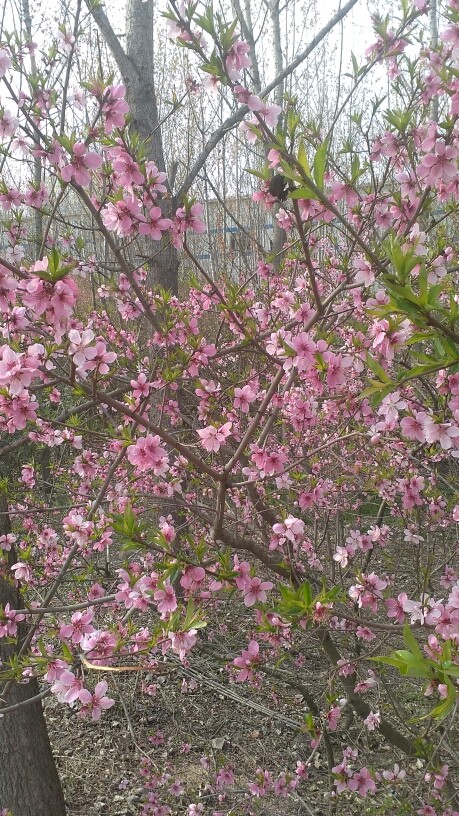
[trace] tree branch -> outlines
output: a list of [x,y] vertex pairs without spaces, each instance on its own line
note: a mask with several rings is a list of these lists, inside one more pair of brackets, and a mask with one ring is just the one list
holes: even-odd
[[131,61],[122,47],[118,38],[114,31],[108,18],[100,4],[95,4],[90,0],[85,0],[88,9],[99,28],[118,66],[120,72],[123,77],[128,73],[134,70],[137,73],[135,65]]
[[[317,46],[328,34],[348,13],[356,4],[359,0],[349,0],[346,4],[336,13],[311,41],[307,47],[279,74],[261,91],[260,96],[265,97],[288,77],[313,51]],[[176,195],[178,200],[186,194],[204,165],[208,157],[223,136],[240,122],[249,111],[247,105],[243,105],[233,114],[212,134]]]

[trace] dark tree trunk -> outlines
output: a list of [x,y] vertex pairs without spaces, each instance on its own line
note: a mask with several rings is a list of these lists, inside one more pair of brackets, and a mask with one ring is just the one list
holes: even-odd
[[[126,54],[131,70],[123,73],[123,79],[126,85],[128,102],[131,110],[133,128],[147,145],[148,158],[154,161],[160,172],[167,172],[165,162],[161,130],[159,123],[155,84],[154,51],[154,14],[153,3],[145,3],[140,0],[128,0],[126,11]],[[172,244],[162,245],[155,241],[139,239],[140,253],[150,259],[145,266],[150,269],[149,282],[151,286],[157,285],[178,295],[178,273],[179,265],[178,252]],[[161,208],[165,217],[173,217],[175,213],[175,204],[171,196],[161,200]]]
[[[40,693],[36,679],[25,683],[13,683],[5,694],[3,689],[5,684],[1,683],[0,695],[3,708],[25,702],[23,706],[0,717],[0,808],[8,808],[14,816],[65,816],[66,811],[63,793],[53,756],[40,700],[28,704],[26,702]],[[12,580],[0,576],[0,606],[4,607],[8,602],[11,608],[17,609],[21,607],[20,595]],[[0,534],[7,534],[11,531],[6,498],[0,495]],[[4,666],[14,656],[15,646],[0,638],[0,661]],[[16,559],[16,554],[13,550],[8,553],[8,562],[3,572],[7,575]],[[24,624],[19,638],[24,635]]]
[[[145,3],[140,0],[127,0],[126,13],[126,51],[122,46],[110,23],[101,5],[86,0],[86,4],[105,39],[117,64],[124,84],[127,90],[127,100],[130,106],[133,131],[137,132],[145,144],[148,159],[154,161],[160,172],[166,172],[161,129],[159,120],[156,96],[154,66],[154,16],[152,3]],[[149,270],[148,283],[152,286],[160,286],[176,295],[178,290],[178,279],[179,259],[177,250],[170,244],[138,238],[135,243],[136,262]],[[165,217],[174,217],[176,204],[169,189],[169,195],[158,202]]]
[[[8,714],[0,719],[0,805],[10,810],[14,816],[65,816],[65,806],[63,793],[51,749],[41,703],[37,701]],[[38,694],[38,683],[34,680],[24,685],[15,683],[7,698],[8,705],[23,702]]]

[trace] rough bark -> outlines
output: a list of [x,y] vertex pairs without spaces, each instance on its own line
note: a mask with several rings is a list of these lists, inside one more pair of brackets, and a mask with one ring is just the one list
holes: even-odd
[[[132,131],[138,133],[144,143],[148,159],[154,161],[160,172],[167,172],[165,164],[161,127],[158,116],[155,82],[154,61],[154,16],[152,3],[145,3],[140,0],[128,0],[126,10],[126,51],[122,46],[101,6],[88,4],[93,16],[113,55],[127,90],[127,100],[130,106]],[[158,242],[146,239],[139,240],[135,244],[136,257],[135,262],[149,269],[149,285],[162,287],[174,294],[178,294],[178,281],[179,259],[177,250],[170,244],[162,245]],[[159,203],[165,217],[173,217],[177,203],[171,196],[163,198]]]
[[[64,797],[53,756],[40,699],[32,704],[27,702],[39,694],[39,688],[36,680],[31,680],[27,683],[14,683],[5,697],[0,688],[0,695],[3,705],[9,706],[24,703],[18,710],[6,714],[0,718],[0,808],[8,808],[14,816],[65,816],[66,811]],[[13,581],[0,578],[0,606],[4,607],[8,602],[13,609],[21,608],[20,594]],[[7,534],[11,531],[6,498],[0,494],[0,535]],[[14,656],[15,646],[0,639],[0,661],[3,666]],[[15,551],[8,552],[8,568],[17,560]],[[24,626],[18,634],[24,636]]]

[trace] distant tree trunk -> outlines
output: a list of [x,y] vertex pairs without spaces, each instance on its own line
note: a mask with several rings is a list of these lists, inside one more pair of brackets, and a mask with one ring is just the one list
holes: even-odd
[[[127,97],[131,111],[133,128],[148,146],[148,158],[153,161],[161,172],[167,172],[165,164],[161,128],[159,123],[155,84],[154,49],[154,3],[146,3],[141,0],[128,0],[126,11],[126,55],[132,69],[122,75],[127,89]],[[178,294],[178,277],[179,261],[177,249],[170,244],[162,246],[157,242],[143,239],[140,243],[140,252],[151,259],[147,264],[150,270],[150,284],[160,286],[174,294]],[[162,199],[161,206],[163,213],[166,217],[173,217],[175,210],[175,203],[171,197]]]
[[[283,61],[280,22],[280,4],[279,0],[271,0],[268,6],[271,17],[272,25],[275,76],[280,75],[283,69]],[[280,254],[287,238],[286,233],[278,224],[274,216],[272,252],[276,255]],[[284,102],[284,82],[280,82],[275,91],[275,103],[282,107]],[[280,256],[273,263],[277,269],[280,265]],[[275,211],[277,213],[281,206],[276,206]]]
[[[15,711],[0,717],[0,808],[8,808],[14,816],[65,816],[66,811],[63,793],[52,752],[42,708],[41,701],[27,704],[26,702],[40,693],[37,680],[33,679],[26,683],[14,683],[6,694],[0,689],[3,707],[25,702],[26,704]],[[0,606],[4,607],[8,602],[13,609],[21,608],[20,594],[12,579],[0,577]],[[8,534],[11,530],[6,497],[0,494],[0,535]],[[0,639],[0,663],[5,667],[15,651],[15,645],[5,644],[5,639]],[[17,557],[13,549],[8,554],[7,572]],[[25,628],[22,624],[19,641]]]
[[[154,16],[152,3],[145,3],[141,0],[127,0],[126,13],[126,51],[122,46],[101,6],[85,0],[116,62],[127,91],[127,98],[131,111],[133,131],[137,132],[146,145],[148,159],[154,161],[160,172],[166,172],[161,130],[156,97],[154,62]],[[135,246],[140,261],[149,271],[149,284],[160,286],[174,294],[178,293],[178,278],[179,260],[177,250],[170,244],[166,245],[155,241],[138,239]],[[158,202],[162,209],[164,217],[173,217],[176,203],[170,194]]]
[[[431,47],[434,51],[438,46],[438,15],[437,0],[431,0],[430,9],[430,19]],[[431,105],[432,111],[431,115],[433,120],[438,123],[439,119],[439,113],[438,96],[434,94]]]

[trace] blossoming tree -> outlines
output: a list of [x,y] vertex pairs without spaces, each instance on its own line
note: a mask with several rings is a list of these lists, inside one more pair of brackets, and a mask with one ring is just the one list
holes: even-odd
[[[35,44],[6,38],[0,53],[0,72],[6,95],[0,123],[5,155],[1,203],[9,246],[0,259],[0,302],[3,340],[0,350],[0,413],[3,461],[0,605],[2,752],[7,748],[8,722],[19,722],[26,751],[25,713],[49,692],[83,718],[99,721],[114,704],[109,673],[126,665],[153,671],[170,656],[191,662],[204,626],[213,627],[227,598],[245,614],[251,634],[238,653],[225,658],[233,681],[255,686],[278,671],[278,660],[299,675],[306,708],[302,725],[311,752],[277,780],[264,768],[249,785],[241,810],[253,813],[253,800],[266,795],[300,798],[316,750],[327,756],[331,800],[347,809],[350,798],[392,795],[421,816],[458,814],[456,753],[452,742],[459,697],[459,576],[456,568],[459,509],[455,479],[459,442],[459,345],[455,222],[458,192],[458,107],[459,4],[454,0],[443,5],[447,23],[436,48],[413,56],[426,10],[425,0],[402,3],[398,20],[374,18],[376,40],[361,67],[355,61],[350,96],[376,65],[387,68],[397,106],[382,113],[381,99],[352,115],[353,141],[333,145],[333,131],[310,130],[291,99],[284,110],[250,85],[249,44],[209,7],[171,3],[167,12],[171,35],[192,54],[198,68],[242,102],[232,122],[268,155],[256,199],[267,208],[283,203],[276,217],[289,238],[279,266],[268,256],[260,258],[256,276],[235,283],[211,279],[190,250],[189,234],[205,231],[202,203],[185,196],[167,218],[161,206],[167,181],[131,127],[124,87],[101,77],[88,79],[81,94],[88,126],[69,133],[60,95],[50,87],[52,71],[29,73],[26,62]],[[140,235],[184,251],[196,266],[196,282],[183,298],[148,284],[148,270],[129,261],[129,245]],[[89,214],[112,265],[59,233],[69,195]],[[338,753],[333,732],[348,729],[351,711],[366,730],[379,735],[393,750],[389,764],[377,766],[352,743]],[[1,806],[16,815],[50,813],[49,801],[27,802],[27,790],[0,778]],[[84,274],[104,273],[95,309],[82,308],[78,295]],[[308,685],[307,653],[313,648],[328,667],[326,689]],[[179,780],[161,796],[158,782],[143,812],[172,813],[168,797],[183,794]],[[410,720],[389,687],[395,676],[399,687],[414,685],[418,699]],[[38,257],[34,257],[25,214],[38,209],[45,224]],[[59,42],[68,66],[78,42],[78,29],[61,31]],[[51,448],[50,490],[43,490],[39,464],[42,447]],[[37,185],[24,174],[29,156],[43,161],[44,177]],[[229,771],[214,781],[220,808],[235,777]],[[432,99],[438,99],[441,120],[430,119]],[[188,814],[205,812],[202,803],[188,802]],[[53,813],[63,812],[62,796],[57,790]],[[136,331],[140,320],[149,325],[148,335]]]

